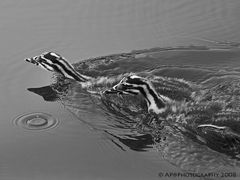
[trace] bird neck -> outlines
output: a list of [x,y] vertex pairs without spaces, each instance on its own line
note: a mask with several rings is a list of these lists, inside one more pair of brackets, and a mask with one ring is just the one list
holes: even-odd
[[68,78],[73,79],[80,82],[85,82],[89,80],[90,79],[91,79],[90,77],[83,75],[76,71],[76,69],[69,63],[65,60],[64,60],[57,64],[57,68],[58,67],[60,73],[64,76]]
[[157,114],[163,113],[166,109],[166,98],[162,96],[157,94],[157,93],[153,87],[154,86],[148,85],[147,85],[145,89],[145,93],[143,94],[147,103],[148,106],[148,110],[149,112],[152,111]]
[[89,77],[79,73],[75,70],[76,76],[75,80],[82,82],[85,82],[89,80],[90,79],[92,78]]

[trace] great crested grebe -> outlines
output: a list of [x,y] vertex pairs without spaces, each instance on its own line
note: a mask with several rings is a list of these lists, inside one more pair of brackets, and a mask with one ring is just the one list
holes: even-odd
[[[178,107],[174,105],[174,100],[172,100],[167,97],[158,94],[152,84],[148,79],[135,75],[132,75],[125,77],[117,84],[110,89],[105,91],[106,94],[115,92],[122,94],[135,95],[139,95],[143,96],[147,104],[148,111],[159,115],[163,114],[167,111],[169,111],[171,115],[175,113],[182,117],[182,113],[187,113],[184,116],[183,121],[187,121],[187,123],[176,122],[167,122],[169,117],[165,116],[166,124],[173,127],[175,129],[196,139],[218,151],[225,152],[236,155],[240,153],[240,136],[239,132],[232,131],[236,129],[236,123],[230,124],[231,121],[239,122],[240,118],[239,117],[240,113],[236,112],[225,112],[220,110],[215,112],[207,108],[207,104],[201,103],[196,104],[192,103],[180,108],[179,112],[176,111]],[[193,109],[199,109],[199,106],[205,107],[199,111]],[[189,107],[190,111],[187,110]],[[212,114],[209,113],[210,110]],[[170,107],[174,106],[174,108]]]
[[[89,91],[81,90],[88,84],[94,85],[99,79],[103,80],[114,79],[110,84],[98,84],[92,89],[101,94],[100,98],[92,98],[95,104],[99,104],[109,114],[119,117],[119,119],[115,118],[111,125],[117,125],[121,135],[124,127],[129,128],[131,133],[140,132],[151,136],[154,141],[154,145],[163,147],[160,151],[166,153],[167,159],[174,163],[179,160],[183,163],[189,164],[188,159],[198,165],[202,158],[205,154],[205,150],[210,150],[210,160],[205,158],[203,165],[205,167],[208,162],[214,163],[214,168],[216,158],[225,163],[225,159],[221,160],[221,156],[218,152],[226,154],[232,163],[232,157],[237,158],[240,153],[240,115],[239,111],[240,107],[237,102],[238,93],[233,97],[232,89],[236,91],[240,88],[240,86],[234,86],[240,82],[237,78],[236,82],[226,81],[229,84],[219,84],[215,89],[201,84],[197,85],[193,82],[186,81],[182,79],[158,76],[158,70],[152,62],[155,70],[151,72],[149,66],[145,66],[145,59],[140,60],[144,64],[139,67],[139,59],[132,56],[127,57],[111,56],[102,57],[84,60],[72,65],[64,58],[58,54],[53,52],[47,52],[37,56],[25,59],[26,61],[36,65],[48,71],[54,72],[64,77],[75,80],[70,82],[71,87],[64,85],[70,83],[63,78],[57,79],[57,85],[53,87],[54,92],[61,95],[63,90],[77,92],[73,94],[74,98],[67,93],[71,104],[72,102],[79,111],[83,102],[79,95],[81,93],[84,99],[89,97]],[[148,123],[149,131],[138,129],[141,120]],[[220,106],[214,102],[220,99],[221,104]],[[135,63],[140,69],[135,69]],[[134,71],[135,75],[128,75]],[[71,102],[75,98],[79,101]],[[235,112],[227,110],[232,108]],[[164,142],[160,141],[164,138]]]
[[[48,71],[54,72],[66,78],[72,79],[84,84],[86,82],[93,81],[97,79],[93,77],[82,74],[84,73],[79,73],[65,58],[58,54],[54,52],[47,52],[40,54],[40,55],[25,59],[26,61],[38,66]],[[187,100],[187,101],[192,99],[192,91],[193,93],[195,87],[193,87],[187,82],[181,79],[169,78],[158,77],[154,83],[159,84],[160,84],[157,90],[166,101],[168,96],[172,99],[181,100]],[[110,84],[109,88],[112,87],[112,84],[117,83],[125,74],[120,73],[115,75],[112,79],[107,77],[98,77],[99,81],[99,84],[105,80],[109,80]],[[114,94],[117,92],[110,91]],[[94,61],[93,64],[95,63]],[[163,97],[166,96],[165,98]]]
[[[84,75],[83,73],[79,73],[81,69],[76,70],[75,66],[71,65],[65,58],[54,52],[46,52],[36,56],[24,60],[38,66],[48,71],[54,72],[64,77],[69,78],[75,80],[79,82],[77,86],[81,88],[80,91],[83,89],[87,90],[88,93],[99,96],[100,94],[101,103],[105,105],[100,107],[115,114],[120,114],[126,117],[126,114],[132,116],[134,120],[139,119],[136,116],[144,122],[151,122],[154,116],[146,111],[145,111],[147,107],[144,101],[144,98],[138,98],[126,96],[122,96],[119,98],[118,94],[125,94],[130,93],[134,94],[134,90],[128,91],[122,91],[112,90],[107,93],[101,93],[110,88],[115,84],[121,80],[123,76],[129,75],[129,73],[121,73],[110,76],[101,76],[94,77],[91,73],[87,73],[91,76]],[[149,91],[149,93],[153,95],[148,97],[149,101],[147,103],[149,104],[149,108],[159,113],[163,113],[167,109],[166,104],[170,104],[172,101],[172,99],[177,102],[185,101],[190,102],[193,100],[192,94],[196,89],[194,85],[181,79],[171,78],[166,77],[152,76],[155,78],[153,82],[157,89],[153,89],[153,88],[149,83],[149,87],[146,87],[145,91]],[[152,73],[146,73],[142,72],[139,74],[148,76]],[[96,61],[92,62],[88,62],[88,64],[95,66]],[[60,81],[56,81],[59,82],[64,85],[64,82]],[[174,111],[175,106],[171,106]],[[114,95],[106,95],[110,93]],[[143,90],[141,94],[144,94]],[[156,99],[162,99],[160,101]],[[58,89],[56,91],[58,94]],[[139,124],[141,125],[141,120]],[[156,95],[159,93],[160,95]],[[157,104],[151,103],[153,102]]]

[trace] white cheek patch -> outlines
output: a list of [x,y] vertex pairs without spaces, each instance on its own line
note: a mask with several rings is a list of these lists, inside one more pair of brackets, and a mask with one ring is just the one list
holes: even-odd
[[74,68],[70,63],[63,59],[63,58],[64,57],[58,59],[58,61],[62,64],[63,64],[65,68],[66,68],[70,71],[75,72],[73,73],[77,73]]
[[139,94],[139,91],[135,89],[128,89],[125,91],[130,92],[131,92]]
[[37,63],[38,66],[46,70],[46,69],[43,65],[39,63],[38,65]]
[[[48,64],[53,64],[52,61],[44,57],[44,55],[42,55],[41,58],[45,60]],[[45,64],[44,63],[44,65],[45,65]]]
[[136,75],[132,75],[128,77],[131,79],[135,79],[138,78],[139,79],[140,78],[141,80],[142,77]]
[[39,63],[39,66],[44,69],[46,70],[53,71],[55,70],[50,66],[46,64],[42,63]]
[[49,54],[57,58],[60,58],[60,56],[53,52],[52,52]]

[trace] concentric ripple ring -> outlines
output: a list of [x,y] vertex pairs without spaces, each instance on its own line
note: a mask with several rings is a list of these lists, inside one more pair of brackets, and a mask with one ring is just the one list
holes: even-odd
[[17,117],[14,121],[14,122],[16,125],[25,129],[32,130],[43,130],[52,128],[57,126],[59,122],[57,119],[55,119],[52,115],[45,113],[39,112],[35,112],[33,113],[25,114]]

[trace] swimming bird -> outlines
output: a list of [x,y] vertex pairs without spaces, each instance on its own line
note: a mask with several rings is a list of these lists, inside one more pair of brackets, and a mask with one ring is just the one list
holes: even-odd
[[168,97],[158,94],[151,82],[147,79],[136,75],[131,75],[124,78],[110,89],[105,91],[106,94],[114,92],[127,95],[140,95],[144,98],[148,108],[148,112],[154,113],[156,115],[160,117],[164,115],[166,125],[171,127],[177,131],[198,141],[217,151],[226,153],[234,156],[240,153],[240,126],[238,125],[240,121],[240,112],[222,111],[220,105],[214,102],[201,102],[193,103],[195,102],[185,103],[183,102],[184,105],[181,105],[172,99]]
[[[37,65],[45,70],[53,72],[63,78],[57,78],[56,83],[49,85],[60,98],[62,103],[73,112],[81,119],[82,113],[78,114],[79,110],[94,107],[95,104],[102,109],[108,118],[106,119],[97,118],[96,121],[90,121],[95,125],[100,124],[101,128],[107,124],[107,131],[112,128],[111,134],[116,135],[125,139],[128,135],[133,139],[140,134],[144,135],[148,134],[154,141],[152,145],[163,155],[165,159],[185,170],[199,169],[219,168],[219,166],[225,166],[226,163],[235,165],[238,161],[233,160],[239,153],[239,148],[240,116],[237,110],[240,108],[239,102],[235,96],[233,99],[233,90],[237,91],[240,87],[235,85],[240,82],[238,77],[233,81],[225,80],[229,84],[220,85],[224,81],[218,81],[219,86],[213,85],[212,81],[206,81],[205,84],[192,82],[182,79],[162,76],[165,69],[161,64],[157,67],[161,61],[157,58],[152,59],[135,57],[134,53],[130,53],[93,58],[80,61],[72,65],[64,58],[58,54],[53,52],[47,52],[32,58],[27,58],[26,61]],[[117,89],[123,77],[127,77],[132,72],[150,85],[151,89],[154,88],[155,92],[164,103],[159,103],[161,111],[155,114],[153,106],[148,110],[148,103],[142,92],[121,87],[126,90]],[[85,86],[89,84],[94,86],[93,91],[101,93],[105,91],[98,99],[89,91],[84,88],[93,88]],[[142,126],[135,126],[143,122],[143,127],[148,126],[148,129],[138,129]],[[108,84],[104,84],[104,80],[110,80],[115,80]],[[226,111],[230,108],[236,110],[236,112]],[[228,103],[223,105],[227,98]],[[44,91],[44,95],[49,93]],[[219,98],[222,103],[218,103]],[[201,90],[207,90],[207,93]],[[73,79],[69,81],[68,78]]]
[[[74,66],[68,62],[66,58],[54,52],[45,52],[40,55],[25,59],[26,61],[38,66],[45,70],[53,72],[58,74],[66,78],[72,79],[78,82],[82,83],[82,87],[88,85],[88,81],[89,82],[95,81],[91,84],[94,85],[106,84],[110,87],[115,83],[122,79],[123,75],[128,75],[129,73],[122,74],[122,73],[117,74],[111,77],[105,77],[101,76],[95,77],[89,76],[78,72]],[[192,94],[196,89],[195,85],[181,79],[164,77],[154,76],[152,78],[153,83],[159,88],[155,89],[160,93],[162,97],[165,96],[170,98],[179,101],[185,100],[188,101],[192,99]],[[96,64],[97,62],[88,61],[88,64]],[[149,72],[140,74],[143,75],[149,76]],[[106,87],[105,86],[101,89],[104,91]],[[110,91],[114,94],[117,92]],[[85,62],[82,63],[85,64]]]
[[[100,76],[94,77],[94,73],[89,73],[90,76],[78,72],[82,72],[83,67],[86,63],[88,67],[90,66],[98,68],[96,66],[99,62],[95,60],[91,60],[81,63],[84,65],[76,70],[76,66],[71,65],[65,58],[58,54],[54,52],[46,52],[36,56],[24,60],[38,66],[48,71],[56,73],[65,78],[72,79],[76,81],[75,85],[79,90],[85,92],[82,94],[89,93],[92,95],[97,95],[94,97],[100,97],[100,107],[107,111],[119,116],[124,117],[124,119],[131,117],[131,121],[141,124],[138,120],[141,119],[149,125],[148,120],[150,123],[155,116],[149,116],[149,114],[146,110],[146,105],[144,102],[144,98],[140,96],[136,97],[130,96],[121,96],[120,99],[118,95],[122,93],[130,93],[134,94],[133,90],[128,92],[126,91],[112,91],[107,93],[103,93],[106,89],[110,88],[115,84],[121,80],[123,76],[128,75],[132,73],[126,73],[122,74],[120,71],[119,75],[115,70],[115,74],[111,74],[111,76]],[[143,76],[148,76],[148,78],[151,78],[152,82],[157,88],[153,89],[152,86],[148,87],[152,90],[151,94],[162,94],[159,96],[154,96],[156,104],[151,104],[150,108],[155,111],[163,112],[168,109],[165,106],[174,100],[174,102],[190,102],[195,99],[197,87],[195,84],[186,81],[182,79],[173,78],[156,76],[152,75],[151,70],[150,72],[146,71],[147,72],[138,72]],[[61,88],[55,86],[54,90],[57,94],[62,89],[61,87],[65,87],[65,81],[57,81]],[[112,64],[108,64],[108,66],[112,67]],[[158,102],[157,98],[162,99]],[[148,101],[149,104],[154,101]],[[175,106],[171,106],[173,110]],[[156,109],[161,106],[162,108]],[[88,91],[84,91],[85,88]],[[101,65],[103,64],[101,60]],[[95,98],[91,98],[94,100]]]

